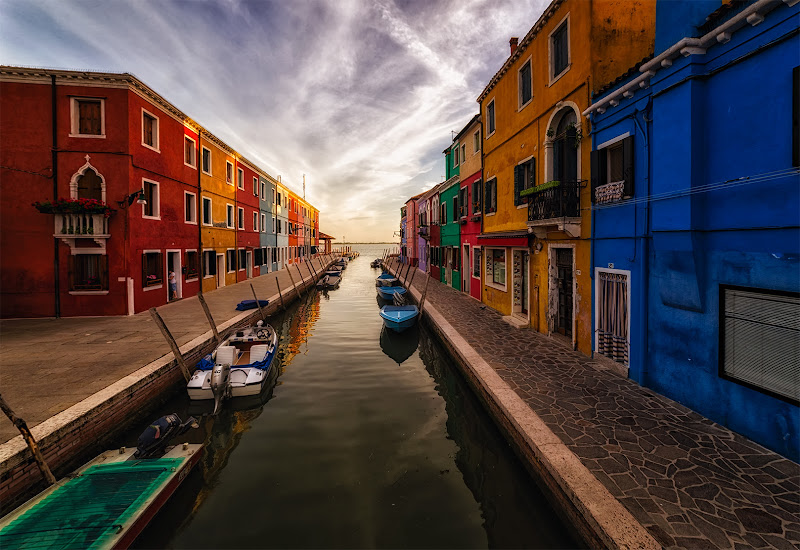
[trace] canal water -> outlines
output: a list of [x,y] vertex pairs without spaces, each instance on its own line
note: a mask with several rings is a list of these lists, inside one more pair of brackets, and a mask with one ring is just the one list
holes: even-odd
[[[135,543],[140,548],[569,548],[579,545],[568,528],[559,520],[438,343],[424,328],[416,327],[400,335],[383,330],[374,283],[377,272],[368,265],[384,248],[378,245],[360,245],[361,256],[350,263],[338,289],[325,293],[313,293],[271,321],[280,335],[280,366],[274,372],[268,390],[258,399],[240,403],[229,401],[217,417],[209,416],[209,409],[191,404],[182,389],[153,417],[175,411],[184,418],[193,413],[201,425],[180,440],[206,443],[202,460]],[[119,444],[134,445],[141,428],[121,437]]]

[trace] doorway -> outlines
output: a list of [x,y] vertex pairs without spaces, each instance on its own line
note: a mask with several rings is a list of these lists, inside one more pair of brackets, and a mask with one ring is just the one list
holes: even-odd
[[[470,288],[469,257],[470,259],[469,250],[470,248],[468,244],[464,244],[463,249],[461,270],[462,278],[462,286],[461,290],[466,293],[470,295]],[[463,265],[466,263],[468,265]]]
[[246,270],[247,278],[249,279],[253,278],[253,254],[252,250],[246,250]]
[[216,259],[217,265],[216,276],[217,288],[225,287],[225,277],[226,273],[225,262],[225,254],[217,254]]
[[572,337],[573,311],[573,248],[556,248],[556,277],[557,297],[556,332],[568,337]]
[[529,260],[529,252],[526,250],[513,250],[512,262],[513,306],[512,312],[527,320],[529,313],[529,271],[530,267]]
[[[166,255],[167,261],[167,299],[170,301],[182,298],[182,284],[181,253],[180,251],[168,250]],[[173,279],[175,282],[175,286],[173,289]]]
[[446,247],[446,256],[445,281],[448,286],[452,286],[453,256],[453,247]]

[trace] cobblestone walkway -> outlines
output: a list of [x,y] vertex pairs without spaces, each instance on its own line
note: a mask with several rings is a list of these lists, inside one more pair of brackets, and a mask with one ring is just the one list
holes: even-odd
[[[608,370],[591,359],[546,336],[527,329],[513,329],[497,312],[460,292],[431,279],[426,298],[519,395],[613,495],[617,498],[660,544],[667,548],[800,548],[800,466],[678,404]],[[413,287],[421,293],[427,277],[420,271],[413,279]]]

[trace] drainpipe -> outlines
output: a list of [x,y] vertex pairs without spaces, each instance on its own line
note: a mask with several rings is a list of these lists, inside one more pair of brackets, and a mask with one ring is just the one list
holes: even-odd
[[[201,138],[202,132],[198,127],[197,138],[196,164],[197,172],[197,215],[198,237],[198,282],[199,284],[198,295],[203,296],[203,283],[205,275],[205,271],[204,254],[202,236],[202,222],[203,200],[201,194],[202,189],[201,182],[201,176],[202,162],[201,155],[202,151],[201,144]],[[216,256],[213,261],[216,262]]]
[[[51,79],[52,139],[51,159],[52,167],[52,178],[53,182],[52,187],[54,204],[58,199],[58,186],[57,135],[57,108],[56,75],[50,75]],[[59,239],[54,238],[54,291],[55,295],[54,299],[55,317],[59,319],[61,315],[60,296],[60,273],[59,250]]]

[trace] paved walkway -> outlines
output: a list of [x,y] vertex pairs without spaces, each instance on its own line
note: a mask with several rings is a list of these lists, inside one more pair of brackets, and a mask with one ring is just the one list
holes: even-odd
[[[172,351],[149,313],[145,311],[132,316],[4,320],[0,321],[0,391],[11,408],[32,428]],[[217,326],[240,314],[235,308],[239,301],[252,298],[251,282],[260,300],[278,294],[278,283],[285,297],[293,292],[293,281],[299,285],[301,272],[307,282],[312,273],[304,262],[279,271],[205,293],[204,297]],[[198,299],[191,297],[161,306],[157,309],[180,347],[209,331],[210,327]],[[19,435],[18,431],[4,415],[0,415],[0,445]],[[320,272],[320,259],[316,259],[313,264],[315,271]]]
[[[472,298],[432,279],[428,286],[426,300],[495,371],[597,479],[664,548],[800,548],[800,466],[678,404],[608,370],[599,363],[542,334],[526,329],[515,329],[501,319],[501,315]],[[413,288],[420,294],[427,278],[420,271],[413,278]]]

